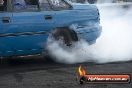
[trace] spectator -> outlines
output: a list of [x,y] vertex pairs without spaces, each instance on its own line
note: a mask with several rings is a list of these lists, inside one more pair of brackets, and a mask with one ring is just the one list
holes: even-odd
[[4,1],[2,0],[0,0],[0,5],[3,5],[4,3]]

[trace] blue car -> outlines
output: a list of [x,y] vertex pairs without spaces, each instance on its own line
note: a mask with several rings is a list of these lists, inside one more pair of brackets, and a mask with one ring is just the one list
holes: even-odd
[[42,53],[45,48],[47,40],[49,37],[49,35],[51,35],[57,40],[61,37],[63,37],[63,40],[66,45],[71,45],[73,41],[74,42],[81,40],[79,39],[83,39],[86,41],[90,44],[91,44],[95,43],[97,38],[100,36],[101,32],[100,19],[100,15],[98,9],[95,5],[85,4],[79,4],[71,3],[70,1],[66,0],[0,0],[0,57],[24,56],[31,55],[42,54]]

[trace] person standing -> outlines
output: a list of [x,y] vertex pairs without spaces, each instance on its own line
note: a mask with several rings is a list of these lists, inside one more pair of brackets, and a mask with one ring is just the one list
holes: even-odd
[[3,5],[4,3],[4,1],[2,0],[0,0],[0,5]]

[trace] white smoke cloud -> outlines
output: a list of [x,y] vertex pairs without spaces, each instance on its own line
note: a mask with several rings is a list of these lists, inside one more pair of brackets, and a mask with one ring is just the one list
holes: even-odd
[[132,9],[128,9],[116,8],[107,7],[109,8],[99,7],[101,18],[102,32],[101,37],[97,39],[96,43],[92,45],[88,45],[88,43],[84,41],[80,41],[77,43],[76,43],[74,47],[68,48],[60,46],[58,42],[54,41],[54,42],[48,44],[48,48],[52,56],[55,57],[54,61],[65,63],[74,63],[87,62],[106,63],[110,62],[127,61],[132,60],[132,22]]
[[97,3],[111,3],[116,0],[98,0]]

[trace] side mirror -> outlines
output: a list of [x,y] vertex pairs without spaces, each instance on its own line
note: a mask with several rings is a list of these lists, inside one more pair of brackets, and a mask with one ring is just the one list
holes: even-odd
[[39,4],[39,0],[25,0],[25,3],[28,5],[38,5]]

